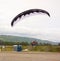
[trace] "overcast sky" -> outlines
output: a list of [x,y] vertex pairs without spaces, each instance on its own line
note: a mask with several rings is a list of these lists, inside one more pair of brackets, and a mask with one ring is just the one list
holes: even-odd
[[[0,34],[2,35],[6,35],[4,34],[9,35],[17,35],[25,37],[30,37],[44,39],[45,40],[56,41],[60,42],[60,0],[0,0]],[[35,8],[42,9],[48,11],[50,13],[51,17],[49,17],[46,15],[39,15],[41,14],[38,15],[27,17],[20,21],[15,24],[14,27],[11,27],[11,22],[14,17],[21,12],[29,9],[34,9]]]

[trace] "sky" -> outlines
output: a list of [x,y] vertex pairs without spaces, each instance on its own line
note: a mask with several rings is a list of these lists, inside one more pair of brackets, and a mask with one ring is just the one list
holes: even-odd
[[[60,0],[0,0],[0,35],[12,35],[25,37],[29,37],[41,39],[45,40],[54,41],[60,42],[60,6],[59,8],[60,4]],[[14,27],[11,27],[11,22],[14,17],[18,14],[26,10],[31,9],[36,9],[34,8],[41,9],[48,11],[50,13],[51,17],[49,17],[46,15],[39,15],[41,14],[38,15],[30,16],[23,19],[15,24]]]

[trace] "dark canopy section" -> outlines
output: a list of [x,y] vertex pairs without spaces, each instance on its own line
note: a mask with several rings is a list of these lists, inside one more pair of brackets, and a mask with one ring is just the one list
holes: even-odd
[[50,16],[49,12],[45,11],[47,10],[37,9],[30,9],[28,10],[27,10],[23,12],[22,12],[15,17],[14,18],[11,23],[11,26],[13,26],[15,21],[17,21],[18,18],[21,18],[24,14],[24,16],[28,14],[29,16],[30,13],[34,13],[34,12],[42,14],[41,13],[47,14],[50,18]]

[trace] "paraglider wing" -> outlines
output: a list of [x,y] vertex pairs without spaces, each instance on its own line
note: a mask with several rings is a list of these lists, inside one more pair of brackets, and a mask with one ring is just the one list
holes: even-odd
[[42,13],[47,14],[50,18],[50,14],[46,11],[41,9],[29,9],[31,10],[27,10],[23,12],[22,12],[19,14],[12,20],[11,25],[12,26],[13,26],[15,21],[17,21],[17,19],[22,17],[24,14],[24,16],[28,14],[36,12],[37,13]]

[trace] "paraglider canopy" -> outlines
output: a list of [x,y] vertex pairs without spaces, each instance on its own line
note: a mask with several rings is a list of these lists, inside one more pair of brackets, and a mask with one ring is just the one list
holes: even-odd
[[15,17],[13,19],[11,23],[11,26],[13,26],[15,22],[16,20],[17,22],[17,19],[22,17],[24,15],[25,17],[28,13],[29,16],[30,13],[34,13],[34,12],[38,13],[42,14],[40,13],[47,14],[50,18],[50,14],[45,10],[39,9],[30,9],[25,11],[23,12],[22,12]]

